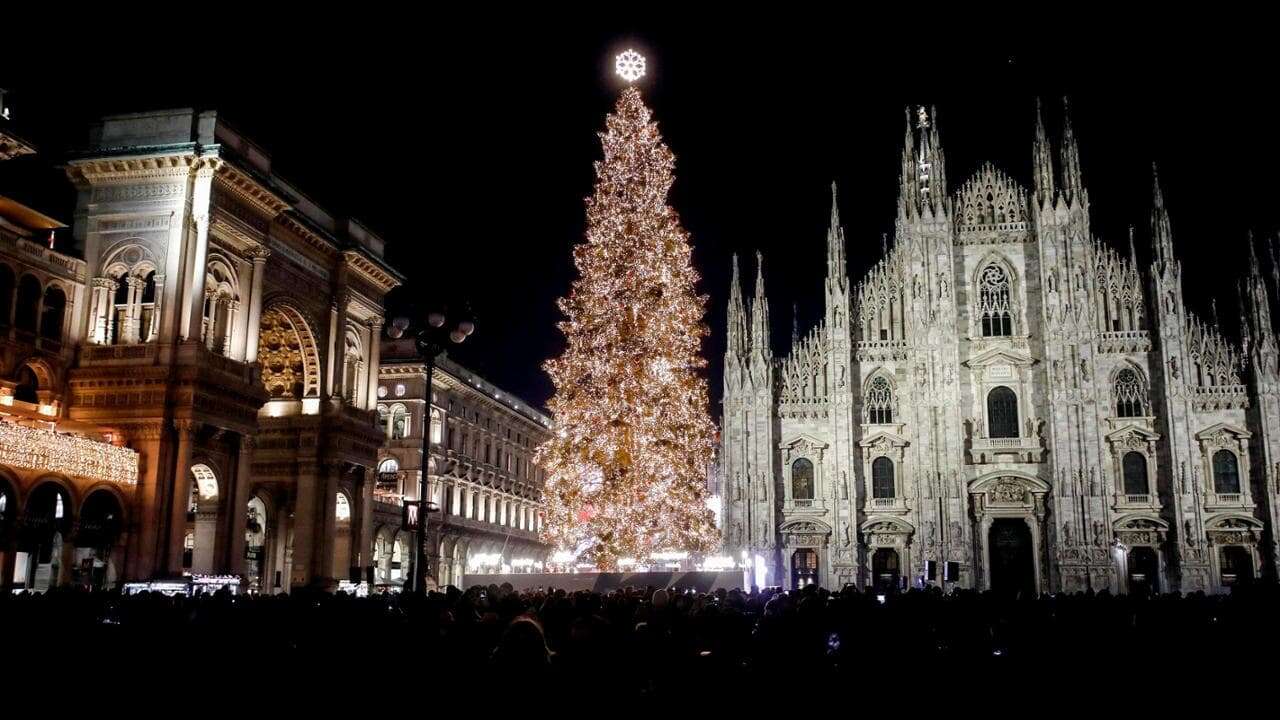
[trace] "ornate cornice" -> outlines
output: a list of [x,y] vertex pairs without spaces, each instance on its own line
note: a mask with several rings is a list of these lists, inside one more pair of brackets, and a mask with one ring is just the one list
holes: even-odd
[[291,206],[284,199],[251,176],[230,163],[222,162],[217,165],[217,178],[221,187],[246,202],[265,215],[269,221]]
[[8,160],[22,155],[35,154],[35,148],[17,136],[0,129],[0,161]]
[[192,149],[184,152],[146,155],[84,158],[70,161],[65,169],[71,181],[81,187],[132,182],[140,180],[187,178],[194,167],[204,165],[196,150]]
[[343,253],[347,267],[385,293],[402,284],[401,278],[396,275],[385,266],[374,261],[359,251],[353,250],[348,250]]

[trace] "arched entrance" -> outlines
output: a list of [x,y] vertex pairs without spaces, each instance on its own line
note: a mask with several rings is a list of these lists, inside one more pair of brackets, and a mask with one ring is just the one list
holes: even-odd
[[191,466],[189,474],[190,486],[187,517],[187,528],[184,540],[183,569],[193,574],[211,574],[213,570],[218,523],[220,487],[216,473],[208,464],[198,463]]
[[17,551],[13,579],[13,587],[43,592],[64,582],[63,576],[68,569],[64,565],[64,545],[71,526],[71,499],[67,490],[55,481],[46,481],[35,488],[26,502],[17,539]]
[[346,494],[338,491],[335,499],[335,518],[332,565],[331,574],[337,580],[351,579],[351,550],[350,541],[352,529],[352,506]]
[[1041,563],[1041,546],[1046,520],[1047,498],[1050,488],[1047,482],[1035,476],[1014,471],[1002,471],[972,480],[969,487],[972,511],[978,525],[975,534],[980,545],[978,559],[981,571],[982,587],[1011,595],[1022,594],[1033,597],[1044,588]]
[[1128,591],[1130,595],[1149,596],[1160,593],[1159,566],[1159,559],[1155,548],[1148,546],[1138,546],[1132,548],[1128,555]]
[[264,591],[267,578],[267,542],[269,530],[268,515],[265,501],[260,496],[255,496],[249,500],[246,509],[245,551],[245,570],[248,591],[259,592]]
[[1000,594],[1029,597],[1034,596],[1036,590],[1035,575],[1034,548],[1029,525],[1023,520],[1016,518],[997,518],[992,521],[988,538],[991,589]]
[[1228,588],[1234,585],[1248,583],[1254,579],[1253,557],[1249,549],[1240,545],[1224,546],[1220,549],[1221,585]]
[[93,589],[111,588],[119,581],[123,549],[118,547],[123,526],[123,510],[116,494],[104,489],[91,492],[84,502],[75,539],[75,550],[73,558],[72,581],[76,585]]
[[819,583],[818,553],[813,548],[799,548],[792,553],[792,589],[799,589],[809,585]]
[[900,586],[901,568],[900,557],[895,549],[883,547],[875,550],[872,557],[872,575],[873,587],[876,592],[884,594],[896,592]]

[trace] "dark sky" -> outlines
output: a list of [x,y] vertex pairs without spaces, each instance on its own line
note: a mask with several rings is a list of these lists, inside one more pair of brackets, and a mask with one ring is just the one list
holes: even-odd
[[[411,278],[395,299],[469,299],[478,314],[478,331],[454,356],[530,402],[544,403],[552,389],[539,365],[561,347],[554,302],[572,282],[571,247],[581,239],[599,131],[619,89],[610,68],[614,53],[634,45],[650,59],[644,92],[678,161],[672,203],[693,235],[694,258],[710,297],[708,356],[712,397],[718,403],[730,255],[764,250],[777,352],[786,351],[792,302],[798,302],[802,329],[818,320],[831,180],[838,180],[854,277],[879,258],[882,232],[892,231],[904,105],[935,104],[953,190],[985,160],[1029,183],[1035,96],[1044,97],[1051,136],[1060,133],[1062,95],[1070,95],[1096,234],[1122,248],[1129,224],[1138,226],[1139,255],[1146,264],[1151,161],[1158,161],[1194,308],[1205,308],[1214,292],[1229,333],[1236,333],[1234,276],[1245,268],[1245,233],[1274,234],[1279,147],[1270,95],[1275,64],[1263,47],[1237,35],[1212,48],[1160,33],[1084,33],[1054,40],[1022,33],[954,33],[955,41],[926,38],[910,22],[874,27],[828,23],[672,31],[609,28],[549,30],[471,23],[426,29],[387,21],[322,32],[258,31],[255,52],[217,38],[237,35],[234,28],[192,29],[185,54],[157,54],[147,43],[115,43],[95,50],[89,38],[58,38],[93,67],[35,61],[50,50],[42,38],[8,38],[8,57],[27,60],[0,66],[16,127],[41,147],[46,162],[84,141],[89,121],[102,114],[181,106],[217,109],[272,154],[277,171],[337,213],[355,216],[387,237],[389,259]],[[0,168],[0,191],[30,199],[42,209],[68,219],[73,196],[59,174]]]

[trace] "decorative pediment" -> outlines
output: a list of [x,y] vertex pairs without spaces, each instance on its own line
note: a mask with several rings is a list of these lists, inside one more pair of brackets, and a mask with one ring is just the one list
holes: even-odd
[[1257,544],[1261,537],[1263,527],[1262,523],[1252,516],[1237,514],[1230,514],[1213,518],[1206,523],[1206,535],[1211,544],[1220,546],[1227,545],[1250,545]]
[[1043,495],[1049,493],[1050,485],[1037,477],[1005,472],[994,474],[975,479],[970,485],[970,493],[976,495],[985,495],[989,506],[1041,504]]
[[784,534],[824,534],[828,535],[832,532],[832,528],[824,522],[813,518],[807,518],[784,522],[780,528],[780,532]]
[[903,448],[909,445],[909,441],[900,435],[896,433],[884,430],[876,430],[857,442],[860,447],[888,450],[892,448]]
[[898,517],[872,517],[864,522],[860,527],[862,533],[870,535],[878,534],[909,535],[915,532],[914,526]]
[[1163,532],[1169,529],[1168,523],[1155,515],[1147,514],[1130,514],[1117,519],[1114,523],[1114,529],[1118,531],[1150,531]]
[[794,457],[805,456],[820,458],[829,444],[816,437],[806,434],[801,434],[790,440],[779,445],[785,452],[785,459],[789,461]]
[[1149,451],[1153,449],[1152,445],[1160,439],[1160,435],[1137,423],[1129,423],[1104,436],[1116,452],[1131,450],[1142,451]]
[[984,368],[993,366],[1008,365],[1023,367],[1029,367],[1038,362],[1027,353],[1015,353],[1004,347],[994,347],[963,362],[966,367],[973,368]]
[[1214,443],[1226,445],[1231,442],[1250,438],[1252,434],[1242,427],[1228,423],[1217,423],[1197,433],[1195,437],[1203,443]]
[[1232,514],[1215,517],[1209,520],[1206,524],[1207,530],[1212,531],[1218,530],[1225,531],[1246,531],[1259,530],[1263,529],[1263,524],[1254,517],[1241,514]]
[[1137,437],[1146,442],[1154,442],[1159,440],[1161,436],[1137,423],[1130,423],[1118,428],[1105,436],[1108,441],[1114,443],[1121,442],[1131,437]]

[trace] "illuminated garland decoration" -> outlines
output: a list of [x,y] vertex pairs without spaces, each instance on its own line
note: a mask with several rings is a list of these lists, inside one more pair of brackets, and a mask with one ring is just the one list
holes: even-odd
[[36,428],[0,421],[0,464],[41,471],[57,472],[65,475],[132,485],[138,482],[138,455],[134,450],[92,440],[83,436]]
[[718,546],[718,531],[706,504],[705,484],[714,444],[714,427],[708,413],[707,383],[698,371],[707,364],[701,355],[706,297],[696,294],[689,239],[666,200],[673,178],[674,156],[664,143],[638,90],[630,87],[623,92],[601,135],[604,159],[596,164],[595,195],[587,200],[587,240],[573,250],[579,278],[558,305],[567,318],[559,325],[568,343],[563,355],[545,364],[556,388],[549,405],[555,420],[555,435],[537,449],[536,462],[547,471],[545,541],[605,570],[615,569],[623,557],[645,557],[664,550],[707,552]]

